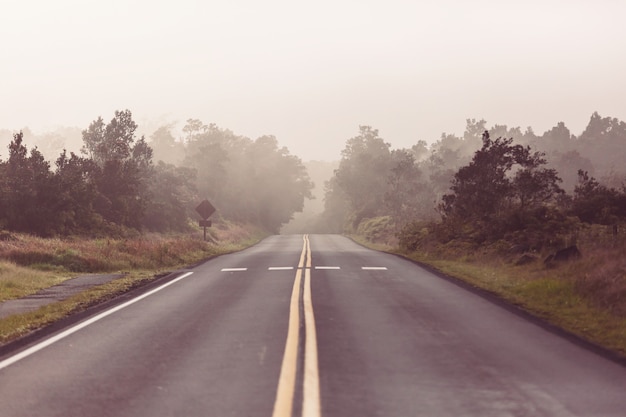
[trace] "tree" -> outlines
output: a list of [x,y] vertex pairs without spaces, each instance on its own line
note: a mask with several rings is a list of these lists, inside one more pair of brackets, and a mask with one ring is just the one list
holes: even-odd
[[581,135],[579,140],[588,141],[600,141],[605,140],[611,142],[622,142],[626,136],[626,122],[621,121],[616,118],[606,117],[601,117],[598,112],[594,112],[590,118],[590,120],[587,126]]
[[594,172],[594,168],[589,158],[582,156],[577,150],[573,150],[562,153],[558,151],[551,153],[550,158],[549,165],[555,169],[563,180],[562,188],[569,193],[573,192],[575,187],[578,182],[577,170],[581,170],[592,173]]
[[189,229],[189,221],[190,217],[189,208],[194,207],[197,202],[195,183],[196,177],[195,170],[183,167],[179,167],[159,161],[155,167],[149,185],[150,200],[148,201],[142,223],[148,230],[165,232],[182,231]]
[[517,171],[512,180],[512,201],[517,202],[517,208],[519,212],[525,212],[546,204],[554,200],[556,196],[564,193],[558,184],[562,181],[557,175],[556,170],[552,169],[538,168],[540,164],[546,164],[543,159],[538,161],[533,161],[531,166],[527,166]]
[[312,198],[311,190],[313,186],[300,159],[290,154],[287,148],[279,146],[276,138],[272,136],[263,136],[253,141],[246,137],[235,135],[232,131],[220,128],[214,124],[206,125],[197,119],[189,119],[182,131],[186,134],[184,165],[196,171],[196,187],[199,197],[209,199],[218,210],[230,220],[253,223],[273,232],[278,232],[281,226],[289,221],[295,212],[302,211],[305,198]]
[[336,184],[337,177],[333,175],[330,179],[324,182],[324,209],[319,219],[317,229],[323,233],[342,233],[346,228],[346,219],[348,218],[351,208],[350,209],[348,198],[341,187]]
[[252,220],[273,232],[278,232],[281,226],[291,220],[294,213],[302,211],[305,198],[313,198],[311,192],[313,185],[308,176],[306,169],[299,158],[290,154],[287,148],[278,146],[278,142],[274,136],[264,136],[255,140],[246,150],[245,155],[247,162],[247,179],[242,188],[247,191],[239,198],[245,199],[249,211],[253,216]]
[[427,219],[433,207],[434,195],[429,188],[422,180],[422,174],[415,161],[413,154],[407,150],[395,150],[391,152],[392,167],[387,178],[388,187],[384,197],[384,203],[392,218],[398,231],[404,224],[419,219]]
[[8,146],[9,150],[9,160],[4,164],[3,175],[3,193],[1,202],[2,206],[2,215],[4,226],[10,230],[23,231],[28,231],[28,222],[25,216],[34,202],[35,193],[33,173],[30,166],[28,158],[28,149],[23,144],[23,131],[13,135],[13,139]]
[[387,187],[387,178],[392,166],[390,145],[378,136],[378,130],[367,126],[360,126],[359,135],[348,140],[343,151],[339,167],[335,173],[336,180],[331,185],[340,187],[348,200],[351,210],[354,214],[353,226],[356,227],[362,219],[376,216],[384,210],[384,198]]
[[98,196],[93,207],[105,220],[118,225],[139,229],[148,198],[148,182],[151,174],[152,150],[147,144],[143,136],[136,141],[135,134],[138,125],[133,121],[131,111],[115,111],[115,117],[106,125],[100,117],[90,124],[89,128],[83,131],[84,146],[82,152],[90,157],[98,168],[91,173],[98,190]]
[[59,196],[58,187],[49,165],[37,148],[31,149],[30,154],[23,142],[23,132],[15,134],[9,146],[9,158],[3,168],[2,200],[0,214],[5,227],[12,230],[43,235],[54,235],[60,227],[57,221],[59,214],[58,210]]
[[616,171],[625,174],[624,163],[626,155],[626,123],[615,118],[606,117],[602,117],[596,112],[594,112],[587,126],[580,136],[579,140],[580,144],[580,152],[591,160],[595,168],[596,174],[600,177],[612,171]]
[[420,163],[420,168],[428,179],[431,188],[435,196],[434,200],[439,201],[449,190],[452,179],[459,167],[454,166],[446,165],[445,161],[451,159],[462,160],[462,158],[458,157],[458,151],[455,151],[445,148],[437,150],[434,150],[427,159]]
[[413,155],[416,162],[419,162],[427,158],[429,154],[428,144],[427,142],[423,140],[419,140],[416,144],[411,147],[411,152]]
[[101,117],[91,123],[87,130],[83,131],[83,153],[88,154],[92,160],[102,166],[108,161],[117,160],[123,161],[130,157],[135,137],[135,132],[137,125],[132,119],[132,115],[129,109],[124,111],[115,111],[115,117],[106,125]]
[[186,150],[184,160],[184,166],[190,167],[196,170],[196,187],[200,196],[215,201],[223,202],[230,199],[228,183],[237,177],[229,175],[230,164],[238,165],[231,157],[234,153],[243,151],[243,149],[229,153],[228,144],[231,133],[220,129],[214,124],[207,126],[198,120],[189,120],[183,131],[187,133],[186,144]]
[[588,223],[613,224],[620,219],[626,219],[626,192],[617,190],[603,185],[585,171],[578,170],[579,182],[574,191],[574,197],[572,203],[572,214],[576,215],[581,221]]
[[210,128],[201,121],[197,119],[188,119],[186,124],[183,128],[183,132],[187,135],[185,139],[188,142],[198,135],[206,132]]
[[464,156],[471,155],[478,149],[480,148],[481,144],[482,133],[487,130],[486,125],[486,121],[483,119],[478,120],[474,119],[466,119],[466,127],[463,136],[463,140],[460,144],[460,154]]
[[563,192],[558,185],[560,181],[555,170],[544,168],[546,162],[541,153],[531,151],[530,146],[512,145],[513,139],[501,139],[491,140],[486,130],[483,135],[483,145],[468,165],[461,168],[454,176],[450,193],[443,196],[441,208],[445,221],[455,219],[473,225],[473,230],[478,230],[499,235],[513,228],[520,227],[519,220],[532,211],[552,201]]
[[64,234],[78,233],[83,234],[91,234],[102,227],[102,218],[94,210],[94,203],[98,195],[95,183],[90,179],[97,168],[94,162],[89,159],[80,157],[72,152],[68,158],[67,153],[64,149],[56,161],[55,181],[58,192],[58,205],[56,209],[60,231]]
[[184,144],[175,139],[171,132],[172,126],[160,126],[151,136],[150,146],[154,152],[154,161],[163,161],[164,163],[179,164],[183,162],[185,151]]

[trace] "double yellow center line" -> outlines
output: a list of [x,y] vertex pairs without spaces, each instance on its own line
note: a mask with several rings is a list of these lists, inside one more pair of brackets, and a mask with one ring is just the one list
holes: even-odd
[[293,412],[293,404],[295,392],[298,363],[298,344],[300,337],[299,331],[300,327],[300,296],[302,284],[302,275],[304,270],[304,287],[302,293],[302,303],[304,315],[305,344],[304,349],[302,417],[321,417],[321,407],[319,387],[319,379],[315,322],[311,297],[311,249],[308,235],[303,235],[303,247],[300,258],[291,295],[288,331],[275,402],[272,417],[291,417]]

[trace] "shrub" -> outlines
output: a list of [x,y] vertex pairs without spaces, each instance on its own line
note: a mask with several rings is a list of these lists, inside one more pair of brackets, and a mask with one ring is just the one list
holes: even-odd
[[357,229],[357,234],[363,236],[370,242],[391,243],[395,241],[395,237],[392,232],[393,226],[393,219],[389,216],[383,216],[381,217],[377,217],[366,219],[360,222]]

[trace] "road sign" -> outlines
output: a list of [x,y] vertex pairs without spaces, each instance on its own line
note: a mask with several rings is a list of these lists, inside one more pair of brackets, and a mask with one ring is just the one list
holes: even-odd
[[216,210],[212,204],[208,200],[204,199],[195,209],[202,218],[199,222],[199,226],[204,228],[204,240],[207,241],[207,227],[211,227],[212,223],[210,220],[207,220]]
[[196,207],[196,211],[199,213],[203,220],[204,220],[208,219],[215,211],[216,210],[213,206],[209,201],[205,199]]

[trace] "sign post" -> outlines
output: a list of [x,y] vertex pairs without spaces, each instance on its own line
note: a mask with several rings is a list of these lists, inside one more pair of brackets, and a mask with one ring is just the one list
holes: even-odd
[[211,227],[212,223],[210,220],[206,220],[217,210],[213,206],[209,201],[205,199],[195,209],[202,218],[199,222],[199,227],[203,227],[204,233],[204,241],[206,241],[206,231],[207,227]]

